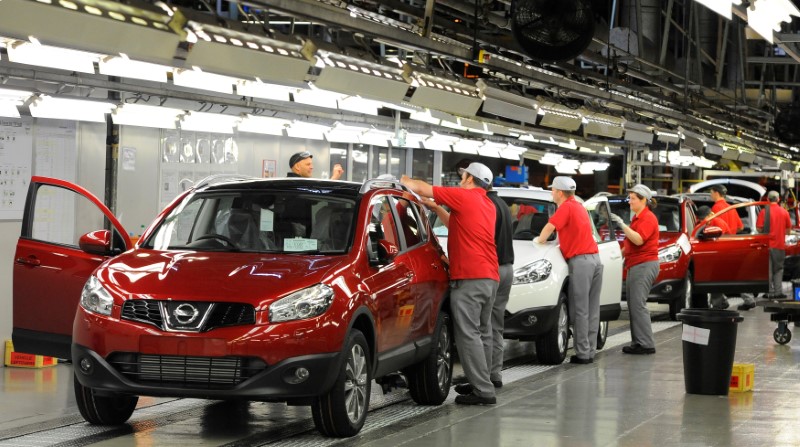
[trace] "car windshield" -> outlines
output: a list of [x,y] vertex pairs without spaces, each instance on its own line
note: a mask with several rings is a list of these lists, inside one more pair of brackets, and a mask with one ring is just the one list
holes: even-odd
[[518,240],[530,240],[539,235],[551,216],[555,211],[556,205],[552,202],[540,201],[523,198],[509,197],[502,197],[506,202],[511,210],[513,231],[513,239]]
[[199,193],[189,196],[169,214],[142,246],[159,250],[235,251],[250,252],[331,254],[347,252],[352,239],[354,217],[356,202],[352,199],[308,193],[301,191],[247,191],[220,191]]
[[[657,202],[656,207],[652,211],[658,220],[659,231],[676,232],[681,230],[681,225],[680,204],[676,201],[665,201]],[[611,208],[612,213],[616,214],[622,217],[626,224],[630,224],[630,221],[633,214],[630,209],[627,199],[622,200],[609,200],[609,204]]]

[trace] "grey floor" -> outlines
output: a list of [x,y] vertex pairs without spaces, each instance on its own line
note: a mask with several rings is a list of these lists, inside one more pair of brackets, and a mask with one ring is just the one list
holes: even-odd
[[[745,320],[739,324],[735,362],[755,364],[754,391],[720,396],[689,395],[685,393],[680,324],[665,320],[665,306],[653,306],[658,354],[651,356],[628,356],[619,351],[630,339],[626,317],[613,324],[608,343],[591,365],[538,365],[527,344],[512,345],[504,374],[505,386],[500,390],[496,406],[466,407],[454,404],[454,391],[442,407],[422,407],[414,404],[402,388],[384,395],[374,386],[371,409],[364,430],[354,438],[339,440],[325,439],[315,432],[308,408],[276,404],[142,398],[129,424],[119,427],[94,427],[84,423],[75,405],[71,387],[71,365],[42,369],[2,368],[0,379],[0,446],[255,446],[259,445],[464,446],[800,446],[800,411],[796,400],[800,389],[800,336],[785,345],[776,344],[772,335],[777,326],[761,308],[742,313]],[[731,299],[734,308],[741,300]]]

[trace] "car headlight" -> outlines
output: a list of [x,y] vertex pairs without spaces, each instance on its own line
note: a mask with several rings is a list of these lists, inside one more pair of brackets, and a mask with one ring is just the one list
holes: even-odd
[[790,234],[785,236],[785,244],[788,245],[796,245],[798,242],[798,236],[794,234]]
[[92,274],[84,286],[81,293],[80,304],[83,308],[91,312],[106,315],[111,315],[113,299],[109,292],[103,287],[97,277]]
[[550,275],[552,268],[552,263],[545,259],[540,259],[527,265],[515,270],[514,273],[513,284],[525,284],[538,282],[546,280]]
[[319,284],[291,294],[273,303],[269,307],[269,314],[270,322],[282,322],[310,318],[320,315],[328,309],[333,299],[333,288],[323,284]]
[[673,262],[678,260],[681,256],[682,250],[678,245],[670,245],[659,250],[658,254],[658,258],[660,263]]

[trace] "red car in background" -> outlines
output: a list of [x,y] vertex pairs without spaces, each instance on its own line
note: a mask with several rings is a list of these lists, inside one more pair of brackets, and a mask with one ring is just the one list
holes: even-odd
[[400,371],[405,374],[412,399],[421,404],[441,404],[448,395],[452,376],[452,350],[447,267],[422,205],[390,181],[358,183],[305,179],[207,178],[174,200],[133,244],[120,223],[97,197],[79,186],[56,179],[32,177],[13,269],[13,342],[19,351],[71,359],[74,365],[74,386],[77,405],[84,418],[92,424],[118,425],[130,418],[140,395],[286,402],[295,405],[310,405],[316,428],[326,436],[354,436],[365,423],[372,380]]
[[[659,221],[659,253],[660,271],[650,291],[648,301],[669,305],[669,317],[676,321],[676,315],[684,308],[708,308],[707,294],[711,292],[729,293],[754,292],[766,292],[768,288],[768,236],[763,234],[721,235],[711,231],[705,232],[707,219],[697,223],[694,202],[684,195],[672,196],[655,195],[657,206],[653,211]],[[612,211],[621,216],[626,223],[630,222],[631,215],[626,196],[608,196]],[[764,203],[744,202],[721,212],[737,212],[742,208],[749,207],[756,209]],[[616,229],[615,234],[621,245],[624,240],[624,234]]]

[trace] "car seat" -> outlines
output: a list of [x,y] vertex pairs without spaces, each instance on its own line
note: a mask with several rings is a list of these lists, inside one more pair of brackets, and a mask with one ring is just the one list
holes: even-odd
[[237,248],[248,250],[258,250],[266,248],[266,244],[261,240],[259,226],[253,213],[249,211],[242,209],[233,208],[222,213],[218,218],[216,224],[216,233],[227,237],[236,244]]

